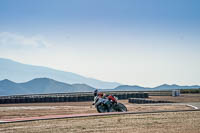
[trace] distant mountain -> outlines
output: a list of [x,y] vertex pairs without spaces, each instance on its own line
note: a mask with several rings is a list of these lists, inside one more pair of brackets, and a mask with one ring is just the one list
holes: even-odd
[[[52,79],[46,78],[38,78],[22,83],[16,83],[7,79],[0,81],[0,96],[15,95],[34,94],[38,94],[57,93],[62,93],[81,92],[93,92],[96,88],[90,86],[86,84],[69,84],[57,81]],[[122,85],[117,87],[113,89],[100,89],[100,91],[144,91],[163,90],[183,89],[196,89],[200,88],[200,86],[197,85],[193,86],[184,86],[163,84],[164,85],[162,85],[152,88],[143,87],[134,85],[135,86],[126,85]]]
[[45,67],[40,66],[36,66],[19,63],[8,59],[0,58],[0,80],[7,79],[11,80],[15,82],[25,82],[31,80],[35,78],[47,77],[48,78],[54,79],[58,81],[67,83],[72,84],[87,84],[96,88],[108,88],[106,89],[114,88],[120,85],[119,83],[113,82],[107,82],[91,78],[88,78],[74,73],[57,70]]
[[84,90],[89,91],[93,91],[97,88],[94,88],[86,84],[72,84],[72,85],[76,90],[77,91],[83,91]]
[[24,83],[20,83],[20,85],[24,87],[25,88],[26,88],[32,93],[57,93],[72,92],[76,91],[74,87],[73,86],[69,84],[56,81],[51,79],[45,78],[36,78],[38,79],[34,79],[30,81]]
[[129,90],[133,91],[137,90],[135,91],[140,90],[144,90],[149,88],[145,88],[140,86],[133,85],[135,86],[126,85],[122,85],[120,86],[119,86],[115,88],[114,89],[114,90],[119,91],[131,91]]
[[164,84],[159,86],[158,86],[153,89],[161,90],[165,90],[170,88],[177,89],[182,88],[182,85],[181,87],[177,85],[173,84],[173,85]]
[[0,81],[0,96],[12,95],[25,94],[38,94],[55,93],[61,93],[78,92],[91,92],[95,90],[95,88],[89,86],[84,84],[73,84],[73,85],[61,82],[56,81],[52,79],[46,78],[38,78],[27,82],[21,83],[16,83],[6,79],[7,80],[4,80]]
[[136,86],[124,85],[119,86],[113,89],[113,91],[140,91],[138,90],[142,91],[146,91],[151,90],[149,91],[154,90],[166,90],[181,89],[196,89],[200,88],[200,86],[196,85],[192,86],[181,86],[173,84],[173,85],[164,84],[153,88],[147,87]]
[[5,95],[11,95],[16,94],[14,95],[21,94],[27,94],[28,92],[24,87],[19,84],[18,84],[7,79],[0,81],[0,96]]
[[196,85],[192,86],[181,86],[174,84],[171,85],[165,84],[158,86],[152,89],[157,90],[165,90],[178,89],[196,89],[200,88],[200,86]]

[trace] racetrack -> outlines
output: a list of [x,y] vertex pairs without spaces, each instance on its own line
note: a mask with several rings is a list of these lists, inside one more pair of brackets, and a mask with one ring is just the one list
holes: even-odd
[[[21,118],[34,117],[50,116],[61,115],[88,114],[97,113],[95,106],[91,106],[92,102],[65,102],[63,103],[45,103],[25,104],[14,104],[0,105],[0,120],[5,119]],[[140,104],[142,105],[129,103],[128,102],[127,100],[121,100],[123,101],[119,101],[126,105],[126,108],[127,106],[129,112],[136,112],[153,111],[172,110],[186,110],[191,109],[193,108],[185,105],[187,104],[176,104],[178,105],[172,104]]]
[[[185,103],[180,103],[178,104],[156,104],[155,106],[159,107],[159,106],[161,107],[165,105],[166,106],[170,106],[174,107],[179,106],[185,107],[185,109],[178,109],[178,110],[174,108],[174,110],[160,110],[148,111],[144,111],[136,112],[138,111],[132,112],[134,111],[123,112],[119,112],[101,113],[93,113],[77,114],[59,115],[47,115],[43,116],[27,117],[22,117],[6,119],[0,119],[0,124],[10,123],[23,122],[33,121],[42,120],[60,119],[73,118],[89,117],[100,116],[117,115],[137,114],[141,114],[156,113],[173,112],[183,112],[200,111],[200,109],[196,106],[200,106],[200,103],[189,103],[191,104]],[[186,109],[186,107],[190,107],[192,109]],[[152,106],[154,105],[149,105]],[[126,105],[127,107],[127,104]]]
[[75,102],[53,103],[46,103],[24,104],[8,104],[0,105],[0,132],[7,133],[14,133],[29,132],[46,133],[53,132],[62,133],[66,132],[73,133],[87,133],[91,132],[98,133],[102,132],[115,133],[133,132],[138,133],[156,133],[154,132],[165,133],[169,132],[171,133],[175,133],[179,132],[184,133],[200,133],[200,110],[195,109],[196,107],[200,107],[200,103],[198,99],[199,94],[194,98],[189,95],[185,96],[179,97],[149,97],[152,99],[167,99],[176,101],[180,101],[184,100],[185,103],[155,104],[135,104],[129,103],[125,100],[119,101],[125,104],[130,112],[124,113],[113,113],[99,114],[94,107],[91,106],[91,102]]
[[[91,102],[74,102],[54,103],[46,103],[24,104],[8,104],[0,105],[0,123],[11,122],[28,121],[39,120],[68,118],[81,117],[85,117],[107,115],[132,114],[149,113],[153,113],[169,111],[173,112],[180,111],[190,110],[192,111],[196,109],[200,108],[200,102],[198,102],[199,98],[198,100],[199,95],[183,95],[179,97],[150,97],[150,99],[160,99],[160,98],[168,100],[181,101],[183,98],[186,103],[160,104],[140,104],[142,105],[129,103],[128,102],[127,100],[122,100],[118,101],[121,102],[126,105],[128,109],[128,113],[117,113],[99,114],[94,107],[91,106]],[[190,101],[196,101],[194,102],[190,103],[192,102]]]

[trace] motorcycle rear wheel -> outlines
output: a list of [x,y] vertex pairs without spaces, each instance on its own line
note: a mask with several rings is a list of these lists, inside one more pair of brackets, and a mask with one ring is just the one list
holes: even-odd
[[115,107],[115,110],[118,112],[127,112],[128,111],[125,105],[121,103],[117,103]]

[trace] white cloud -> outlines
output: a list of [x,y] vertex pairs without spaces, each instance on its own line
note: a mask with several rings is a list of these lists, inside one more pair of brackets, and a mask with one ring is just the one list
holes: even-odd
[[13,48],[27,48],[25,49],[32,48],[45,48],[50,46],[51,44],[46,41],[42,36],[33,36],[29,37],[22,35],[14,33],[6,32],[0,32],[0,47],[12,49]]

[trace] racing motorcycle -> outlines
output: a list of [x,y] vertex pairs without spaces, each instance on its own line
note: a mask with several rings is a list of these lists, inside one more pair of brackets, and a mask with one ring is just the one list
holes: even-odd
[[114,96],[110,95],[107,97],[103,98],[95,97],[93,105],[95,105],[96,108],[99,113],[112,112],[127,112],[127,109],[125,105],[121,103],[117,102],[118,98]]

